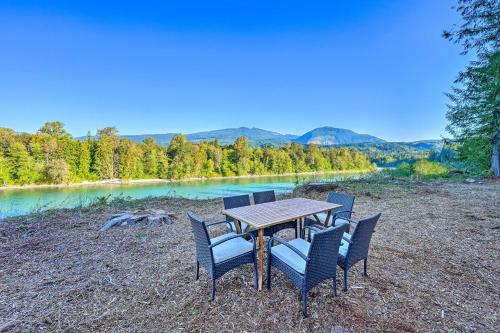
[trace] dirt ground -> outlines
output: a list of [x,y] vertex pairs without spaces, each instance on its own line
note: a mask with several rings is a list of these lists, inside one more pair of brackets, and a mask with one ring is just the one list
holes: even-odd
[[[150,199],[82,209],[58,210],[0,223],[0,332],[64,331],[71,332],[105,331],[110,332],[358,332],[362,331],[455,332],[499,332],[500,268],[500,180],[483,180],[472,183],[461,181],[385,182],[364,180],[341,185],[338,191],[356,194],[355,219],[381,210],[382,216],[372,241],[367,278],[362,275],[362,262],[349,272],[350,289],[334,298],[329,280],[309,292],[309,318],[303,318],[299,301],[299,293],[284,275],[275,270],[272,289],[259,292],[252,287],[252,267],[248,265],[234,270],[217,281],[217,296],[215,302],[209,302],[210,286],[208,274],[202,270],[199,281],[194,280],[194,242],[185,211],[190,210],[214,220],[221,220],[222,200]],[[110,214],[139,207],[155,207],[179,213],[173,224],[153,227],[143,226],[113,228],[101,237],[97,237],[99,229]],[[327,193],[298,191],[292,195],[324,200]],[[338,269],[338,290],[342,290],[342,270]],[[279,236],[290,239],[292,232],[282,231]]]

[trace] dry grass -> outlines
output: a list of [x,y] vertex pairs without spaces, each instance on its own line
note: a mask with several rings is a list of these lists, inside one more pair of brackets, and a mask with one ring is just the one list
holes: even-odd
[[[221,200],[196,201],[180,199],[144,200],[133,203],[140,207],[159,207],[182,213],[173,224],[156,227],[114,228],[101,238],[95,238],[107,215],[125,209],[119,205],[76,210],[59,210],[0,224],[0,331],[22,332],[26,331],[195,332],[247,331],[286,332],[403,331],[415,332],[442,331],[496,331],[500,326],[498,309],[500,265],[499,260],[500,182],[486,179],[483,184],[454,181],[439,181],[385,184],[363,181],[342,185],[340,190],[358,195],[355,204],[356,218],[381,210],[383,215],[373,239],[369,263],[369,278],[362,277],[362,264],[350,271],[350,288],[348,293],[340,292],[338,297],[333,297],[330,284],[325,282],[310,292],[309,318],[302,318],[298,292],[281,273],[273,274],[273,289],[259,292],[252,288],[252,270],[250,266],[234,270],[218,280],[218,294],[214,304],[209,301],[209,278],[203,270],[199,281],[194,280],[194,246],[189,224],[183,211],[191,210],[214,219],[220,219]],[[322,199],[326,197],[325,193],[297,191],[294,195]],[[341,270],[337,281],[342,288]]]

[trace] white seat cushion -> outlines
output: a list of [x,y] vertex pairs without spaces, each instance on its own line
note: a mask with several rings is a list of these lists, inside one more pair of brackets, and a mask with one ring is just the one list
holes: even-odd
[[[292,250],[285,245],[281,244],[271,248],[271,252],[282,261],[298,272],[304,275],[305,271],[306,261],[297,254]],[[297,249],[307,257],[309,251],[310,243],[302,239],[294,239],[288,243]]]
[[349,246],[349,243],[344,240],[342,240],[339,249],[339,254],[343,256],[344,257],[346,257]]
[[251,242],[247,241],[241,237],[236,237],[238,238],[231,239],[213,247],[213,254],[215,263],[219,263],[251,251],[253,250],[253,245]]

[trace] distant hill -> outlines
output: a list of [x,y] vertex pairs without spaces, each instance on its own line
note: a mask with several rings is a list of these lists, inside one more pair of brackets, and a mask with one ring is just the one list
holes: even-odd
[[[298,142],[304,144],[314,143],[320,145],[349,144],[370,142],[371,143],[380,143],[385,141],[379,138],[369,135],[356,133],[350,130],[331,127],[325,127],[317,128],[300,136],[289,134],[282,134],[275,132],[256,128],[240,127],[193,133],[186,135],[187,139],[192,142],[208,141],[217,139],[222,145],[232,144],[240,136],[246,136],[250,144],[254,146],[268,144],[280,146],[292,142]],[[152,137],[161,145],[168,145],[175,133],[167,133],[164,134],[126,135],[121,136],[127,138],[133,141],[140,142],[148,137]]]
[[[223,145],[232,144],[240,136],[246,136],[248,139],[250,144],[254,146],[258,145],[269,144],[280,146],[290,142],[297,137],[296,135],[286,134],[282,134],[257,128],[239,127],[241,128],[231,128],[187,134],[186,136],[189,141],[194,142],[217,140]],[[175,133],[167,133],[165,134],[126,135],[122,135],[123,138],[126,138],[136,142],[140,142],[149,137],[154,138],[159,145],[168,145]]]
[[282,134],[257,128],[239,127],[241,128],[232,128],[224,129],[188,134],[187,137],[189,141],[196,142],[217,139],[222,144],[232,144],[240,136],[244,136],[248,138],[249,142],[253,145],[269,144],[278,145],[284,145],[297,137],[296,135],[286,134]]
[[292,141],[298,142],[304,144],[308,144],[312,143],[320,145],[337,145],[361,143],[381,143],[386,141],[367,134],[359,134],[350,130],[346,129],[337,128],[331,127],[322,127],[314,129],[295,139]]
[[[223,145],[233,144],[238,137],[243,135],[247,137],[251,146],[260,146],[269,144],[277,146],[281,146],[292,142],[296,142],[306,145],[312,143],[322,146],[329,146],[355,148],[366,153],[374,163],[380,166],[394,166],[404,161],[410,162],[434,152],[440,152],[443,145],[442,140],[426,140],[411,142],[389,142],[371,135],[357,133],[351,130],[331,127],[322,127],[314,129],[300,136],[289,134],[282,134],[257,128],[239,127],[241,128],[231,128],[187,134],[186,136],[189,141],[194,142],[218,140]],[[136,142],[140,142],[149,137],[154,138],[158,144],[165,146],[169,144],[175,133],[160,134],[124,135],[121,136]]]

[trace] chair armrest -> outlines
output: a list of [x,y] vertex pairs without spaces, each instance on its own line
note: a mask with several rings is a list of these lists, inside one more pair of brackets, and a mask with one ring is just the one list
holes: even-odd
[[337,219],[337,215],[341,214],[342,213],[351,213],[352,215],[353,211],[349,210],[342,210],[344,211],[339,211],[334,213],[331,218],[333,221]]
[[277,237],[271,237],[268,242],[268,246],[270,250],[272,246],[272,242],[275,241],[284,245],[293,251],[300,256],[303,260],[307,261],[309,260],[307,256],[306,256],[295,247],[290,244],[285,240],[281,238]]
[[355,219],[345,218],[341,218],[351,223],[358,224],[358,221],[354,220]]
[[224,220],[223,221],[219,221],[207,223],[205,224],[207,228],[217,225],[221,224],[226,223],[231,232],[233,232],[234,231],[231,224],[228,222]]
[[218,221],[205,223],[206,226],[209,227],[220,224],[225,223],[226,223],[228,222],[224,220],[222,221]]
[[232,236],[228,237],[210,245],[210,248],[212,248],[225,242],[232,239],[240,237],[249,236],[252,238],[252,241],[254,245],[254,250],[255,248],[255,243],[256,245],[255,238],[251,233],[243,233],[241,234],[236,234]]

